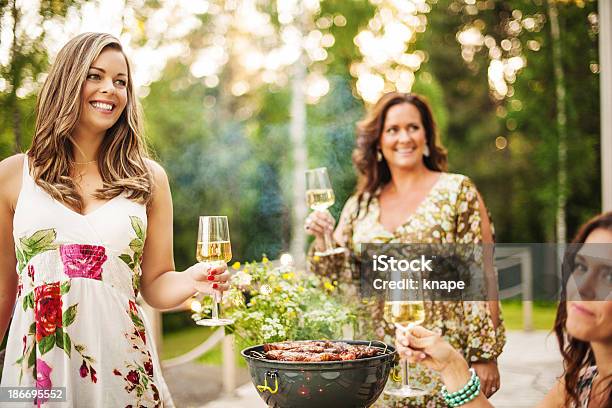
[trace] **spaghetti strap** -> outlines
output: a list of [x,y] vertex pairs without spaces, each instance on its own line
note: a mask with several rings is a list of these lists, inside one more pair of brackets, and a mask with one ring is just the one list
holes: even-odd
[[29,172],[29,166],[28,155],[26,152],[24,155],[23,165],[22,182],[22,189],[24,185],[25,187],[26,182],[31,181],[29,180],[34,181],[33,180]]

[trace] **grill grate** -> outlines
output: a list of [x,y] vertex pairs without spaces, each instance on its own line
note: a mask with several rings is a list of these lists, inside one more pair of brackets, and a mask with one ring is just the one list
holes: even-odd
[[[373,340],[368,343],[367,348],[373,348],[379,350],[376,357],[382,356],[393,353],[393,351],[389,350],[388,345],[381,341]],[[250,357],[260,360],[271,361],[267,359],[265,355],[260,352],[256,350],[250,350]],[[373,343],[379,343],[384,346],[384,348],[379,346],[373,345]],[[337,361],[329,361],[335,363],[342,362],[342,359]],[[357,361],[355,360],[346,360],[349,361]],[[278,361],[277,359],[273,361]]]

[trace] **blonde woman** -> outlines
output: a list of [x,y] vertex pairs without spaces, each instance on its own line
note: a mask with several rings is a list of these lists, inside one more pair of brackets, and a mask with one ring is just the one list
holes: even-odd
[[162,167],[148,158],[142,135],[142,120],[134,90],[130,66],[118,40],[109,34],[85,33],[69,41],[59,53],[38,97],[35,135],[29,151],[0,162],[0,335],[4,336],[14,306],[2,377],[2,387],[35,387],[39,392],[37,406],[54,405],[51,390],[65,386],[66,406],[110,407],[143,406],[172,406],[140,310],[134,302],[139,291],[151,306],[162,309],[176,306],[197,292],[226,291],[229,274],[223,265],[197,264],[182,272],[176,272],[173,259],[172,203],[168,179]]

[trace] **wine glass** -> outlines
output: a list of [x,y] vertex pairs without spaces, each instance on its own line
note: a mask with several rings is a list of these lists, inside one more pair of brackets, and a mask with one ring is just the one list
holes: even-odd
[[[222,262],[226,263],[230,261],[232,257],[231,246],[229,232],[228,221],[226,216],[200,216],[196,257],[199,262]],[[205,326],[222,326],[232,324],[233,319],[220,319],[220,292],[216,291],[213,294],[213,300],[212,319],[200,319],[197,324]]]
[[[402,293],[392,292],[388,295],[387,300],[384,305],[384,317],[387,322],[392,322],[399,330],[409,330],[412,326],[422,324],[425,319],[425,308],[423,300],[423,293],[421,287],[422,280],[419,273],[414,273],[417,278],[417,288]],[[384,390],[385,394],[402,398],[421,396],[429,393],[423,388],[409,384],[408,363],[405,359],[401,364],[403,381],[401,386],[397,387],[390,387]]]
[[[324,211],[335,203],[335,197],[328,174],[327,168],[322,167],[306,171],[306,194],[307,202],[310,208],[315,211]],[[325,251],[315,251],[315,256],[328,256],[334,254],[339,254],[344,252],[344,248],[334,247],[331,233],[324,232]]]

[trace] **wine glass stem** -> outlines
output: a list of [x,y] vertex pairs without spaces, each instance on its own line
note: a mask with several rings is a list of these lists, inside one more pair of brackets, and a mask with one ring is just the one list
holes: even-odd
[[325,247],[326,251],[331,251],[333,248],[333,242],[332,235],[331,233],[326,231],[324,234],[324,239]]
[[216,296],[213,295],[214,302],[213,305],[212,313],[212,317],[214,320],[218,320],[219,318],[219,303],[217,300]]
[[407,360],[403,360],[402,365],[402,373],[403,383],[405,386],[409,386],[408,369],[408,364]]

